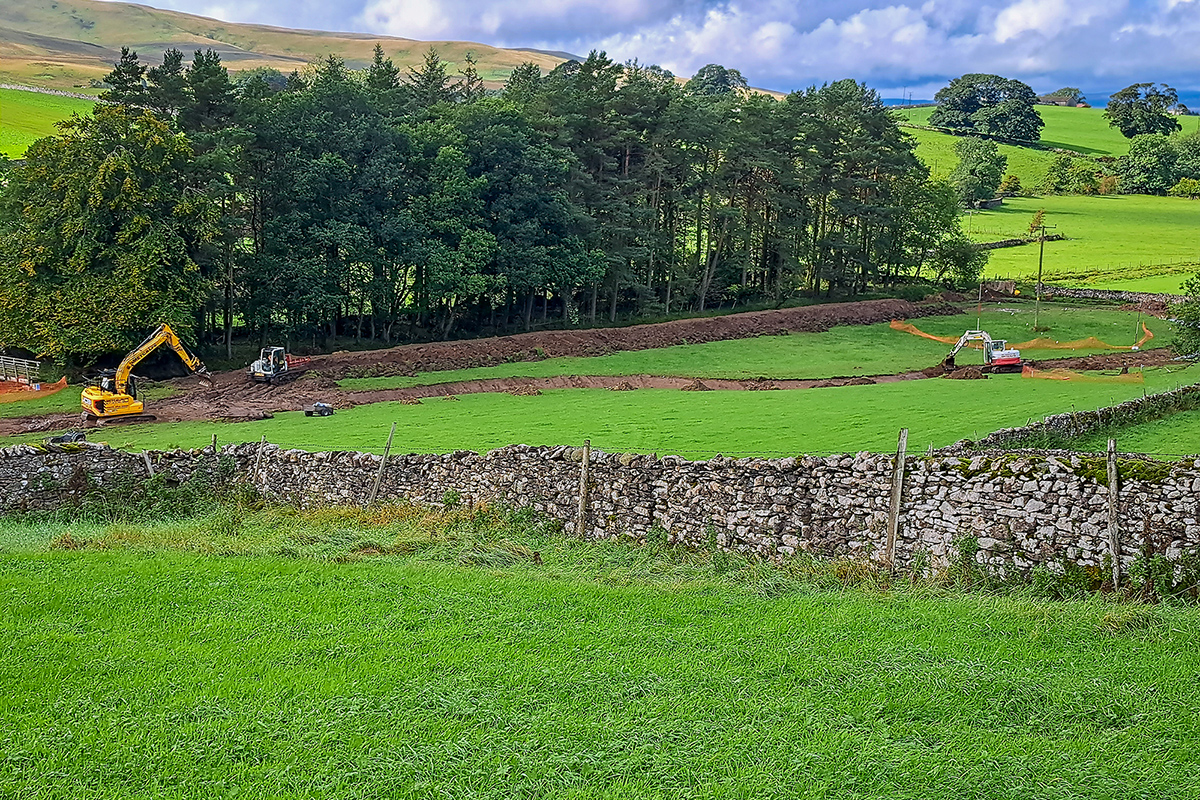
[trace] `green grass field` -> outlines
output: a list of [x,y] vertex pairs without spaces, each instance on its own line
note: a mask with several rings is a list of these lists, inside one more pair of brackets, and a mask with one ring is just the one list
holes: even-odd
[[[1045,146],[1071,150],[1088,155],[1122,155],[1128,152],[1128,140],[1117,130],[1109,126],[1103,116],[1104,110],[1100,108],[1082,109],[1047,106],[1037,106],[1037,110],[1045,123],[1042,133],[1041,143]],[[934,107],[919,108],[898,110],[897,114],[910,123],[926,126]]]
[[[1046,243],[1044,269],[1046,280],[1071,285],[1097,285],[1121,281],[1129,290],[1146,291],[1162,290],[1164,274],[1188,275],[1200,267],[1200,203],[1180,198],[1123,195],[1100,197],[1062,196],[1008,198],[1000,209],[975,213],[970,223],[973,238],[978,241],[996,240],[1027,234],[1030,222],[1038,209],[1046,209],[1045,222],[1069,239]],[[987,272],[990,276],[1036,279],[1038,264],[1037,245],[992,250]],[[1176,279],[1168,278],[1165,282],[1168,286]]]
[[[990,798],[1193,798],[1200,790],[1200,763],[1191,743],[1200,735],[1200,613],[1195,608],[1122,606],[1101,601],[1043,602],[1029,594],[979,595],[944,589],[836,589],[801,563],[779,567],[664,548],[572,543],[515,519],[465,511],[442,517],[327,510],[298,516],[285,510],[242,514],[231,527],[210,517],[158,524],[0,523],[0,635],[4,640],[0,795],[16,798],[208,798],[212,796],[468,798]],[[101,540],[104,548],[62,553],[47,546],[69,530],[73,541]],[[370,544],[408,553],[370,559],[355,554]]]
[[[840,326],[821,333],[801,333],[628,352],[592,358],[560,358],[397,377],[346,379],[340,385],[350,389],[396,388],[494,377],[544,377],[564,375],[593,375],[614,376],[644,374],[689,377],[745,379],[757,377],[811,379],[917,371],[940,362],[951,346],[893,330],[886,323],[866,326]],[[979,323],[995,337],[1019,343],[1041,335],[1059,341],[1072,341],[1094,336],[1112,345],[1130,346],[1143,336],[1136,314],[1096,307],[1044,304],[1038,324],[1050,330],[1037,335],[1033,331],[1034,303],[1017,301],[1002,304],[988,303],[979,317],[974,313],[914,320],[919,329],[938,336],[958,336]],[[1172,325],[1162,320],[1147,318],[1142,320],[1155,336],[1147,347],[1166,346],[1172,335]],[[1048,358],[1106,352],[1094,349],[1064,350],[1026,349],[1027,358]],[[980,353],[960,355],[959,363],[981,363]]]
[[483,451],[511,444],[551,445],[574,444],[590,438],[595,447],[611,452],[653,452],[703,458],[718,452],[733,455],[887,451],[894,448],[898,429],[909,427],[911,449],[943,446],[1053,413],[1099,407],[1196,381],[1195,369],[1146,371],[1145,384],[1030,380],[1012,374],[979,381],[922,380],[887,384],[792,391],[728,392],[553,390],[528,398],[494,393],[463,395],[456,401],[427,399],[417,407],[390,402],[358,406],[325,418],[306,418],[299,411],[278,414],[271,420],[242,423],[196,422],[151,424],[99,431],[90,438],[128,449],[204,446],[215,433],[221,443],[256,441],[262,436],[281,446],[312,450],[381,450],[391,422],[398,422],[394,452],[449,452],[459,449]]
[[1121,451],[1153,454],[1168,459],[1200,453],[1200,411],[1191,410],[1176,413],[1168,417],[1122,428],[1116,432],[1106,431],[1098,434],[1078,438],[1071,443],[1072,448],[1084,451],[1104,452],[1108,438],[1115,438]]
[[[904,131],[914,137],[917,143],[916,153],[919,159],[928,166],[934,177],[948,177],[959,162],[954,147],[958,137],[938,132],[911,128]],[[1006,174],[1017,175],[1023,187],[1035,189],[1042,184],[1053,156],[1050,152],[1000,143],[998,150],[1007,157]]]
[[[1021,592],[996,596],[935,588],[837,590],[794,565],[782,567],[652,547],[576,543],[483,512],[459,513],[458,522],[425,521],[423,540],[410,521],[380,523],[354,511],[324,511],[298,518],[274,511],[241,515],[232,528],[211,519],[111,526],[0,522],[0,630],[6,653],[0,664],[1,796],[17,798],[403,797],[710,798],[1194,798],[1200,791],[1200,758],[1192,744],[1200,735],[1200,613],[1195,608],[1122,606],[1098,600],[1051,602]],[[103,550],[51,551],[46,546],[68,530],[74,541],[103,536]],[[355,547],[399,544],[401,555],[366,558]],[[244,551],[249,538],[263,555],[218,555]]]
[[0,89],[0,152],[12,158],[20,158],[36,139],[56,133],[55,123],[69,117],[74,113],[82,114],[90,111],[94,103],[88,100],[10,89]]

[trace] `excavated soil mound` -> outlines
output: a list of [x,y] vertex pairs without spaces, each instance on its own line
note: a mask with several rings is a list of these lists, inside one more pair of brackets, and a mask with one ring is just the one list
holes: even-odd
[[627,380],[625,380],[613,386],[607,387],[612,391],[632,391],[638,388]]
[[712,391],[712,388],[701,381],[697,379],[686,385],[681,387],[681,391]]
[[389,376],[475,367],[564,356],[594,356],[621,352],[797,332],[821,332],[837,325],[866,325],[898,319],[958,314],[956,306],[939,302],[917,304],[897,298],[799,307],[604,329],[542,331],[493,338],[401,346],[385,350],[345,352],[314,356],[314,367],[330,378]]
[[527,384],[513,388],[507,393],[514,396],[539,396],[543,393],[537,387],[531,384]]
[[1100,354],[1073,358],[1051,359],[1030,362],[1042,369],[1064,368],[1081,371],[1107,370],[1143,366],[1161,366],[1173,362],[1173,355],[1169,348],[1156,348],[1156,349],[1135,352]]
[[870,378],[863,376],[855,377],[848,380],[842,385],[849,386],[869,385],[873,385],[877,382]]
[[936,365],[928,367],[920,371],[925,377],[932,378],[940,377],[946,374],[947,370],[944,364],[940,363]]
[[971,366],[959,368],[942,376],[943,377],[956,380],[973,380],[986,379],[988,376],[978,367]]
[[418,398],[409,396],[404,396],[399,399],[399,403],[406,405],[421,405],[422,401]]
[[1169,307],[1165,302],[1156,300],[1147,300],[1134,304],[1127,304],[1120,306],[1120,310],[1124,311],[1137,312],[1147,315],[1163,319],[1167,319],[1171,316]]

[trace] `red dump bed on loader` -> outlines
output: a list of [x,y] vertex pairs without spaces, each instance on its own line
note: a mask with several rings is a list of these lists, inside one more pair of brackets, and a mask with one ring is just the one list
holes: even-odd
[[296,371],[308,369],[311,365],[312,361],[312,357],[302,357],[290,354],[286,354],[287,369],[290,371]]

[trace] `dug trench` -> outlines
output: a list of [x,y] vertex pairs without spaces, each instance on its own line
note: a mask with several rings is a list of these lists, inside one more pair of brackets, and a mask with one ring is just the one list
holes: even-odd
[[[936,365],[923,371],[820,379],[759,379],[742,380],[648,375],[604,376],[576,375],[479,379],[396,389],[350,390],[339,387],[336,381],[350,377],[406,375],[564,356],[594,356],[615,352],[797,332],[819,332],[840,324],[871,324],[906,317],[960,314],[959,308],[944,302],[916,304],[898,300],[880,300],[785,309],[601,330],[539,332],[509,337],[404,346],[383,350],[314,356],[313,370],[293,382],[276,386],[251,383],[243,370],[215,373],[210,388],[203,388],[195,376],[169,382],[179,391],[174,396],[155,401],[152,410],[160,422],[207,420],[244,421],[266,418],[277,412],[294,411],[315,402],[326,402],[340,409],[387,401],[418,402],[424,398],[482,393],[534,394],[548,389],[660,389],[736,391],[817,389],[938,377],[945,371]],[[1050,359],[1037,366],[1085,370],[1118,369],[1125,366],[1155,366],[1170,362],[1170,352],[1162,350]],[[79,425],[79,414],[69,413],[0,419],[0,436],[55,431]]]

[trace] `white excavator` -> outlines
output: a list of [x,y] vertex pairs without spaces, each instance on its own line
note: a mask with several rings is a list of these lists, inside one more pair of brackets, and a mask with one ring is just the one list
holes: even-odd
[[312,358],[300,357],[286,353],[285,348],[276,346],[262,347],[259,359],[253,362],[248,369],[248,373],[252,381],[262,383],[272,384],[282,383],[296,378],[311,367]]
[[947,370],[955,369],[955,358],[959,351],[972,342],[982,342],[984,358],[983,371],[989,373],[1010,373],[1021,372],[1023,364],[1019,350],[1008,347],[1006,340],[995,340],[985,330],[967,330],[942,363]]

